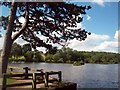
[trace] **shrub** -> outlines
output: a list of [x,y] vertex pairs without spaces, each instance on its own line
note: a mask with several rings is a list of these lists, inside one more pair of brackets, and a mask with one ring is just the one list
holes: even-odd
[[34,53],[31,51],[27,51],[24,56],[26,60],[26,62],[30,62],[34,60],[33,59]]

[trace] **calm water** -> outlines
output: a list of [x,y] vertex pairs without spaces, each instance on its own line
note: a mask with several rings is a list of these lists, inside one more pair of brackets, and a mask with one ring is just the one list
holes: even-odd
[[47,70],[58,71],[58,70],[62,71],[63,79],[63,81],[69,81],[77,83],[78,87],[83,88],[118,88],[118,83],[119,85],[118,78],[118,64],[107,64],[109,65],[105,64],[87,64],[80,66],[74,66],[71,64],[61,64],[45,63],[26,63],[28,64],[21,63],[23,64],[19,63],[10,63],[9,66],[25,67],[27,66],[31,68],[34,68]]

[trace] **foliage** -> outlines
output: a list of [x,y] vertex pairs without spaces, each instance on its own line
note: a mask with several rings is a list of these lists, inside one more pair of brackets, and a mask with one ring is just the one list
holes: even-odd
[[113,64],[120,63],[119,59],[120,55],[120,54],[116,53],[104,52],[82,52],[85,56],[85,61],[87,61],[89,63],[109,63]]
[[47,54],[45,58],[45,62],[53,62],[53,55],[51,54]]
[[35,50],[34,57],[33,58],[35,62],[44,62],[45,60],[45,56],[42,52],[36,51]]
[[28,51],[32,51],[32,48],[30,44],[24,44],[22,47],[22,55],[23,55]]
[[18,56],[18,58],[14,58],[14,56],[13,56],[9,58],[9,62],[13,62],[11,61],[18,62],[25,62],[26,60],[24,56]]
[[[44,53],[37,50],[33,51],[31,51],[31,49],[21,56],[21,54],[16,54],[18,58],[15,58],[13,52],[11,55],[11,59],[10,57],[9,61],[19,61],[34,62],[42,62],[57,63],[73,63],[75,65],[81,65],[85,63],[102,63],[106,64],[110,63],[113,64],[120,63],[120,54],[116,53],[100,52],[84,52],[75,50],[68,48],[62,47],[64,48],[62,48],[58,50],[56,50],[56,53]],[[23,49],[22,50],[23,52],[25,48],[22,48],[25,45],[21,46],[20,45],[15,43],[15,45],[17,45]],[[13,45],[14,50],[16,51],[18,50],[15,50],[19,48],[14,48],[15,46]]]
[[[10,16],[14,15],[15,13],[15,18],[11,17],[11,22],[13,21],[14,25],[13,23],[11,27],[13,28],[9,30],[9,27],[8,30],[7,31],[17,32],[15,35],[7,37],[13,37],[9,39],[13,42],[20,36],[21,36],[21,38],[30,43],[33,48],[36,49],[37,45],[39,48],[40,46],[45,47],[49,49],[53,49],[50,43],[57,43],[62,45],[62,43],[75,38],[76,39],[82,41],[80,40],[85,40],[90,33],[83,29],[82,28],[76,29],[77,23],[81,23],[83,21],[83,17],[80,16],[86,14],[86,10],[88,10],[92,7],[88,6],[78,6],[73,4],[62,2],[56,3],[58,2],[53,3],[39,2],[15,2],[15,4],[11,6],[11,2],[2,2],[2,6],[3,5],[9,8],[13,8],[14,14],[13,12]],[[116,54],[112,53],[96,52],[80,52],[72,50],[69,48],[64,48],[54,53],[49,53],[52,51],[48,51],[47,55],[46,53],[45,56],[45,62],[63,62],[63,63],[67,62],[71,62],[73,63],[75,61],[79,62],[79,61],[87,63],[112,63],[118,63],[119,61],[117,58],[119,57],[119,53],[117,57]],[[27,53],[25,49],[25,53],[24,53],[26,60],[33,60],[34,54],[32,51],[27,51]],[[5,30],[8,23],[9,26],[10,26],[7,20],[8,20],[8,16],[2,16],[2,28],[3,26]],[[25,21],[23,25],[19,20],[20,17],[24,17]],[[44,40],[39,36],[43,36],[46,37],[46,40]],[[39,57],[40,55],[38,54],[37,56]],[[7,35],[11,35],[11,33]],[[6,46],[9,44],[8,42]]]
[[75,50],[69,49],[71,48],[67,48],[63,47],[65,48],[60,49],[57,53],[53,55],[53,59],[57,62],[58,61],[62,62],[61,61],[65,63],[66,62],[80,61],[84,61],[84,56],[79,52]]
[[34,53],[31,51],[27,51],[24,56],[26,60],[26,62],[30,62],[34,60],[33,59]]
[[[62,2],[51,2],[53,3],[47,2],[15,2],[16,7],[17,5],[16,12],[16,16],[14,21],[13,32],[19,32],[13,36],[13,41],[21,35],[21,38],[28,42],[30,42],[33,48],[36,48],[36,46],[41,47],[39,46],[45,47],[50,49],[54,49],[49,43],[56,43],[60,44],[65,41],[76,38],[78,40],[85,40],[90,33],[86,31],[87,30],[81,28],[77,29],[74,28],[77,27],[77,23],[81,23],[83,19],[84,18],[80,16],[83,14],[84,15],[86,14],[86,10],[88,10],[92,7],[88,6],[78,6],[74,4]],[[2,27],[6,30],[6,27],[8,23],[8,16],[1,16],[2,23]],[[4,7],[12,8],[11,2],[2,2],[2,5],[6,6]],[[19,20],[22,16],[25,20],[24,27],[23,25]],[[39,35],[42,35],[46,37],[47,38],[46,41],[39,37]],[[71,29],[69,28],[70,26],[71,28]]]
[[[90,33],[80,27],[79,29],[74,28],[77,27],[77,23],[81,23],[83,19],[83,17],[81,17],[81,14],[86,14],[86,10],[88,10],[92,7],[88,6],[77,6],[77,5],[64,2],[52,2],[54,3],[46,2],[17,2],[11,1],[13,2],[1,2],[1,6],[5,6],[5,7],[10,9],[10,14],[7,16],[2,15],[0,18],[1,21],[0,26],[1,27],[3,27],[6,32],[3,50],[2,55],[2,62],[0,66],[1,66],[1,72],[0,74],[6,73],[8,61],[11,50],[12,45],[17,38],[20,37],[31,44],[32,48],[36,49],[36,47],[44,47],[49,49],[53,49],[51,44],[49,43],[55,43],[62,44],[62,43],[75,38],[76,39],[81,41],[86,39],[89,34],[90,36]],[[22,24],[19,19],[23,17],[25,20]],[[40,37],[42,36],[46,38],[46,40],[43,38]],[[27,59],[28,57],[26,53],[25,52]],[[33,55],[29,52],[29,53],[31,56]]]
[[19,45],[21,44],[13,43],[10,56],[11,56],[11,59],[17,59],[21,56],[24,56],[25,55],[27,51],[31,51],[32,49],[30,45],[31,44],[24,44],[23,46]]
[[16,59],[17,56],[21,56],[22,54],[22,48],[19,44],[15,43],[12,45],[12,49],[11,51],[12,57],[13,55]]

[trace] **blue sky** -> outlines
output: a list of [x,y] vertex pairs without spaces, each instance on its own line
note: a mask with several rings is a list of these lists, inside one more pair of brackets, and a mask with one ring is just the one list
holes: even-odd
[[[94,3],[86,2],[82,3],[84,2],[74,2],[78,5],[82,5],[80,4],[85,5],[90,5],[92,7],[91,10],[88,10],[87,13],[91,18],[90,20],[87,20],[84,18],[83,25],[85,26],[86,30],[91,31],[89,32],[94,32],[100,34],[107,34],[111,36],[113,36],[115,32],[118,28],[118,6],[117,4],[119,3],[115,2],[104,2],[104,5],[99,5]],[[87,15],[83,16],[85,17]]]
[[[78,27],[80,27],[84,28],[88,31],[92,33],[85,41],[80,42],[76,40],[69,41],[69,47],[75,49],[75,50],[84,51],[97,51],[114,52],[118,52],[118,35],[120,31],[119,29],[118,31],[118,3],[116,2],[104,2],[104,0],[99,0],[95,2],[74,2],[74,4],[81,5],[90,5],[92,8],[89,10],[88,10],[86,15],[82,15],[84,18],[82,23],[78,24]],[[2,14],[6,15],[9,14],[9,10],[5,8],[2,9]],[[15,41],[19,43],[21,44],[24,44],[25,42],[19,39]],[[3,43],[3,38],[0,38],[0,43]],[[2,44],[0,44],[0,48],[2,48]],[[59,45],[58,47],[60,47]]]
[[98,0],[98,2],[74,2],[75,4],[80,5],[90,5],[92,7],[90,11],[89,9],[87,12],[87,15],[83,15],[84,19],[81,26],[92,33],[91,36],[88,37],[85,41],[81,42],[79,42],[75,40],[71,41],[72,44],[70,45],[69,46],[77,50],[84,51],[96,51],[113,52],[118,52],[118,34],[120,34],[120,30],[118,30],[118,2],[104,2],[104,0]]

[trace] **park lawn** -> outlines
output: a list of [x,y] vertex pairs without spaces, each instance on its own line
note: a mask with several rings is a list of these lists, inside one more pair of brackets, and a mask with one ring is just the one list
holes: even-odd
[[17,82],[17,80],[9,78],[7,80],[7,84],[12,84]]
[[[14,79],[12,79],[8,78],[7,80],[7,84],[6,82],[7,86],[8,84],[12,84],[18,82]],[[0,87],[2,84],[2,78],[0,78]]]

